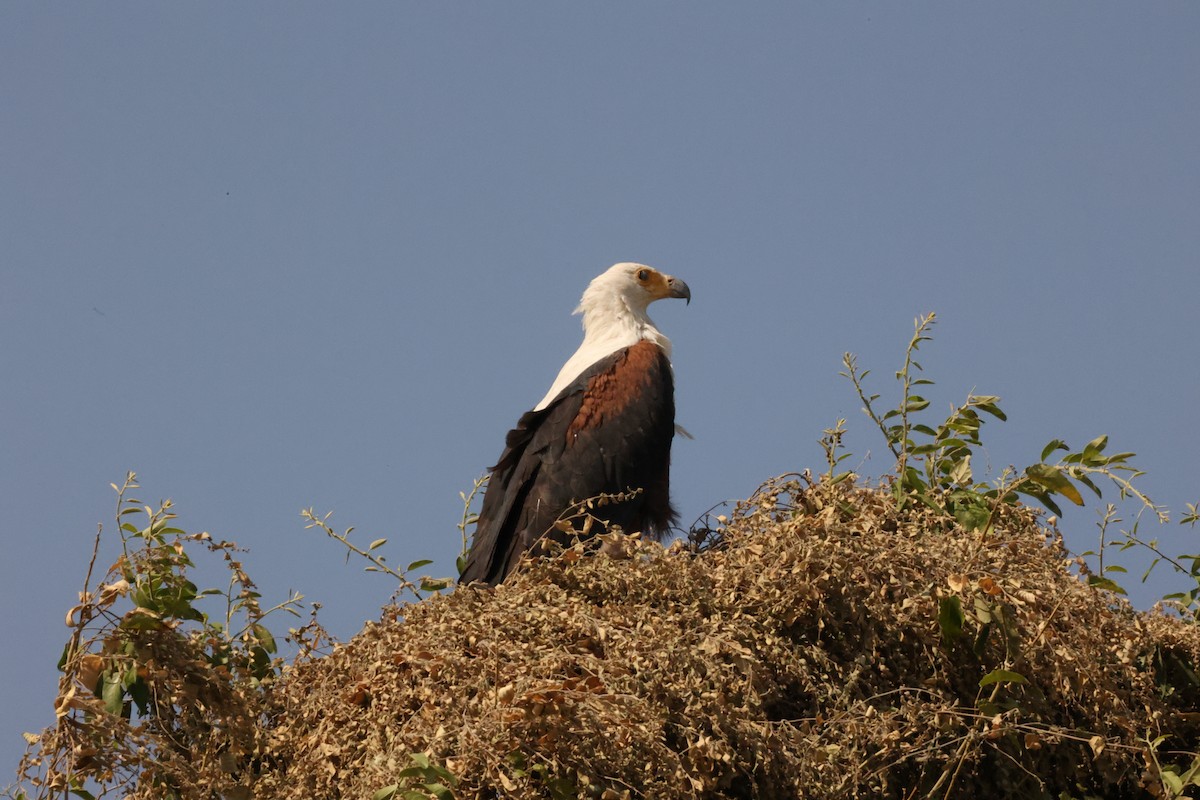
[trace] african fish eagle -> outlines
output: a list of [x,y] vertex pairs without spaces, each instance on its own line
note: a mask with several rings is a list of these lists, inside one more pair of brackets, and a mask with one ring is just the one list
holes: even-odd
[[675,429],[671,343],[647,315],[648,304],[663,298],[683,298],[690,304],[690,290],[685,282],[639,263],[618,263],[591,281],[575,312],[583,316],[584,341],[562,368],[545,396],[507,435],[505,448],[490,474],[471,548],[459,583],[478,581],[493,585],[502,581],[543,537],[565,544],[574,537],[556,529],[555,522],[576,504],[602,494],[629,493],[628,499],[597,506],[590,513],[611,525],[660,538],[678,517],[669,500],[670,450]]

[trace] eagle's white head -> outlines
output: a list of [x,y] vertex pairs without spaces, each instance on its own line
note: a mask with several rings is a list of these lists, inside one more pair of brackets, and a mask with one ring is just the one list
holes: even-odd
[[643,339],[654,341],[670,356],[671,341],[657,329],[647,312],[650,303],[663,298],[681,298],[690,303],[690,289],[684,281],[642,264],[624,262],[614,265],[591,281],[574,313],[583,315],[584,339],[578,350],[565,364],[547,394],[534,410],[544,408],[580,374],[594,363],[618,350],[632,345]]
[[646,312],[650,303],[667,297],[682,298],[690,302],[690,290],[686,283],[643,264],[624,262],[613,266],[592,280],[582,297],[575,313],[583,314],[585,334],[595,328],[623,321],[628,317],[649,322]]

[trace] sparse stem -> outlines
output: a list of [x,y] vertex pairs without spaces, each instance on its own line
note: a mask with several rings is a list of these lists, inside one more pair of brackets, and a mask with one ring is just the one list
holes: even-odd
[[889,436],[887,426],[875,412],[871,401],[875,398],[868,397],[862,384],[862,380],[866,373],[859,374],[857,370],[857,361],[855,355],[846,352],[843,356],[843,363],[847,370],[843,375],[849,378],[854,386],[863,405],[863,410],[884,435],[886,443],[894,456],[899,460],[900,454]]
[[906,349],[904,366],[897,376],[901,379],[903,388],[900,406],[900,451],[897,455],[897,474],[903,482],[909,454],[910,430],[908,418],[910,397],[913,384],[912,371],[914,367],[920,371],[921,366],[913,360],[913,354],[919,347],[920,342],[927,339],[925,332],[935,323],[935,314],[931,312],[916,318],[914,334]]
[[820,443],[824,451],[827,460],[828,470],[826,477],[826,483],[832,487],[835,476],[836,465],[842,460],[843,456],[839,456],[838,452],[842,445],[842,440],[845,433],[845,419],[839,418],[833,428],[824,430]]
[[462,517],[458,526],[462,541],[459,559],[464,561],[470,551],[470,539],[466,529],[478,521],[478,514],[470,512],[476,496],[489,482],[492,473],[488,472],[473,481],[473,486],[469,493],[459,492],[464,504]]
[[301,515],[310,522],[305,528],[317,527],[324,531],[328,536],[340,542],[351,552],[369,561],[372,566],[368,570],[383,572],[395,578],[400,583],[397,594],[409,590],[418,601],[425,599],[418,586],[411,581],[404,572],[393,569],[380,557],[375,556],[370,550],[364,550],[352,542],[348,537],[353,528],[349,529],[346,533],[339,533],[329,525],[327,521],[332,512],[324,517],[318,517],[312,508],[302,510]]
[[1098,573],[1102,578],[1105,573],[1105,552],[1107,548],[1107,531],[1108,527],[1111,523],[1120,521],[1116,516],[1116,507],[1111,503],[1107,504],[1101,521],[1098,526],[1099,530],[1099,546],[1097,551],[1098,565]]

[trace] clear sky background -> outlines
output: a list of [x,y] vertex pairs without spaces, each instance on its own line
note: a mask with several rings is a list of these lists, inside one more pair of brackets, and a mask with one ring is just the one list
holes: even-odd
[[[1145,490],[1177,511],[1199,499],[1200,95],[1200,6],[1195,3],[412,3],[303,4],[5,4],[0,12],[0,585],[6,655],[0,661],[0,767],[7,770],[23,749],[20,733],[50,723],[65,610],[76,602],[97,522],[112,527],[113,483],[136,469],[145,501],[174,498],[184,526],[246,545],[245,565],[272,603],[294,589],[323,604],[322,619],[338,637],[350,638],[392,594],[392,584],[345,561],[340,545],[304,529],[298,512],[311,504],[366,542],[386,535],[392,563],[432,557],[431,575],[453,574],[461,491],[499,455],[505,431],[540,398],[581,337],[573,309],[588,280],[615,261],[639,260],[686,279],[694,302],[655,304],[651,314],[675,343],[678,419],[696,438],[674,445],[673,494],[686,524],[718,501],[746,497],[766,477],[823,463],[816,439],[839,417],[849,418],[853,468],[877,476],[891,465],[840,370],[843,351],[854,351],[886,393],[917,314],[936,310],[941,321],[922,356],[942,408],[974,391],[1001,395],[1010,422],[986,428],[991,466],[1031,463],[1053,436],[1077,446],[1104,432],[1146,470]],[[1078,552],[1093,546],[1098,503],[1066,516],[1067,542]],[[1196,532],[1172,524],[1156,534],[1171,553],[1200,551]],[[1182,584],[1161,571],[1151,587],[1130,587],[1141,607]]]

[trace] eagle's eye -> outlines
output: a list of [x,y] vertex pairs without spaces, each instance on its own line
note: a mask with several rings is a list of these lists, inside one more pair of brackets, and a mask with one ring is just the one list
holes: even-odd
[[649,275],[649,271],[645,269],[640,269],[637,274],[638,281],[644,282],[648,279]]

